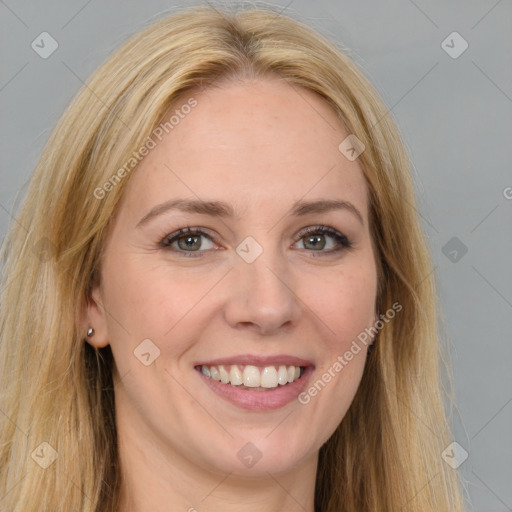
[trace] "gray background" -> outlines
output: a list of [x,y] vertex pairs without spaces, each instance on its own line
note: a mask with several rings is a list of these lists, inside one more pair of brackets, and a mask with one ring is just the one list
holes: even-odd
[[[421,213],[430,241],[445,319],[442,336],[451,353],[456,387],[456,403],[459,413],[454,418],[454,438],[470,455],[457,469],[468,483],[468,511],[493,512],[512,510],[512,274],[512,187],[511,157],[512,129],[512,5],[510,0],[469,0],[453,2],[419,0],[365,1],[330,1],[281,0],[273,2],[350,50],[352,56],[369,77],[386,102],[400,128],[413,162]],[[25,185],[54,124],[86,78],[125,38],[172,9],[192,2],[71,0],[71,1],[0,0],[0,134],[0,235],[4,238],[8,225],[16,220],[16,194],[23,196]],[[52,55],[43,60],[30,45],[44,31],[50,33],[60,46]],[[470,46],[457,58],[452,58],[440,44],[456,30]],[[452,52],[462,48],[461,41],[447,39]]]

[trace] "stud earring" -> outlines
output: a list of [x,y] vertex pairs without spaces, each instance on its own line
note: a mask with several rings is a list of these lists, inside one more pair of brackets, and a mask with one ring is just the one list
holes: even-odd
[[87,337],[91,337],[93,336],[95,332],[93,328],[91,326],[87,331]]

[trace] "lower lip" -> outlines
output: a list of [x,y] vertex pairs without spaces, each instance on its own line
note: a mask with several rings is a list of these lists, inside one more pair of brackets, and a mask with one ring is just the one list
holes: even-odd
[[204,375],[199,370],[198,373],[203,380],[218,396],[243,409],[255,411],[265,411],[278,409],[295,400],[298,396],[306,387],[311,374],[314,368],[308,365],[300,379],[282,386],[264,391],[257,391],[241,389],[234,386],[217,381]]

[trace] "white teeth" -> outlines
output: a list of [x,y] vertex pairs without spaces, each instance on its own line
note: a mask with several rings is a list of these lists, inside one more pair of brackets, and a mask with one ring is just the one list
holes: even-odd
[[248,365],[244,367],[243,376],[243,382],[246,387],[259,387],[260,385],[261,378],[259,370],[254,366]]
[[266,388],[276,388],[278,384],[278,376],[275,367],[269,366],[270,367],[265,367],[261,373],[261,381],[260,386]]
[[221,381],[219,380],[221,379],[219,370],[214,366],[211,366],[210,369],[210,374],[211,378],[217,381]]
[[243,382],[243,377],[241,372],[237,366],[236,365],[232,365],[230,370],[229,377],[230,383],[233,385],[241,385]]
[[241,371],[238,365],[223,365],[213,366],[201,365],[201,371],[205,376],[217,381],[235,386],[239,386],[243,385],[249,388],[256,388],[260,387],[268,389],[273,389],[291,383],[300,378],[301,374],[301,367],[297,366],[287,366],[283,365],[275,366],[267,366],[263,368],[252,365],[246,365]]
[[282,365],[280,367],[279,365],[278,376],[278,382],[280,385],[284,385],[288,383],[288,374],[286,366]]
[[229,375],[225,369],[223,365],[219,365],[218,370],[219,368],[220,378],[220,379],[222,383],[228,383],[229,381]]

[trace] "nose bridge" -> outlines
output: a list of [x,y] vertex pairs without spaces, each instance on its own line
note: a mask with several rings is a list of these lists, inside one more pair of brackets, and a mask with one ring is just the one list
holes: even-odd
[[295,322],[298,318],[300,309],[293,291],[292,274],[286,264],[286,260],[277,248],[262,246],[253,239],[247,238],[237,248],[237,253],[231,278],[229,296],[226,306],[226,319],[231,326],[250,325],[263,333],[269,333],[281,327]]

